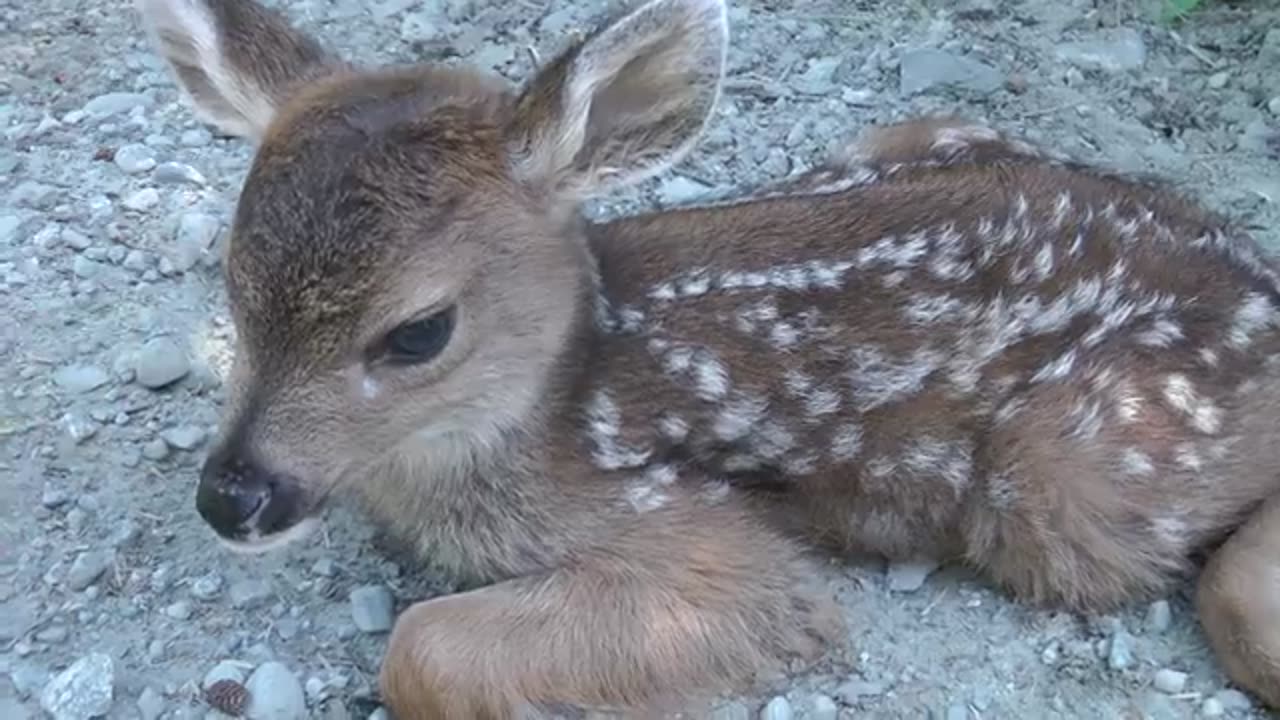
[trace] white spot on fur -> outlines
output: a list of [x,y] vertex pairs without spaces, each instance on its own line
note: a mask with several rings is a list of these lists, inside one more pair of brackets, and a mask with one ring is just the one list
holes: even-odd
[[1042,282],[1048,279],[1052,273],[1054,265],[1053,247],[1049,242],[1045,242],[1035,256],[1034,261],[1034,268],[1036,279]]
[[1031,378],[1031,382],[1043,382],[1063,379],[1070,373],[1075,364],[1077,353],[1072,348],[1038,370]]
[[649,460],[652,450],[629,447],[619,441],[622,428],[621,412],[608,392],[603,390],[597,390],[587,408],[587,430],[589,438],[594,445],[593,460],[601,469],[610,470],[625,468],[641,467]]
[[785,322],[779,322],[774,325],[770,334],[770,339],[773,345],[778,349],[782,350],[789,349],[798,343],[800,334],[798,330],[790,324]]
[[762,458],[773,459],[781,457],[795,446],[795,437],[776,421],[766,420],[760,424],[751,439],[754,452]]
[[374,400],[381,394],[382,386],[377,380],[365,374],[361,381],[361,394],[364,399],[369,400]]
[[887,357],[874,347],[857,347],[851,352],[849,379],[855,404],[862,413],[919,392],[923,389],[925,379],[938,368],[943,358],[938,352],[921,348],[908,360],[895,360]]
[[1203,462],[1196,450],[1194,445],[1190,443],[1181,443],[1175,450],[1175,460],[1178,465],[1189,470],[1196,472],[1202,471],[1203,466]]
[[901,461],[903,467],[914,474],[921,477],[935,476],[940,477],[956,492],[963,490],[970,483],[972,468],[972,449],[965,443],[941,441],[930,436],[921,436],[911,442]]
[[1252,342],[1255,332],[1276,323],[1276,309],[1269,297],[1261,293],[1253,292],[1246,295],[1234,314],[1228,336],[1229,345],[1238,350],[1245,350]]
[[1127,448],[1121,453],[1121,458],[1124,469],[1128,474],[1138,476],[1149,476],[1155,473],[1155,466],[1150,456],[1143,452],[1135,448]]
[[1136,336],[1136,341],[1141,345],[1158,348],[1166,348],[1184,337],[1180,325],[1175,321],[1165,318],[1159,318],[1154,321],[1150,329],[1140,332]]
[[712,430],[719,439],[726,441],[734,441],[746,436],[763,418],[768,406],[764,399],[752,395],[739,394],[726,403],[716,415]]
[[831,388],[819,388],[813,390],[804,397],[804,409],[807,417],[814,418],[836,413],[840,409],[841,401],[840,394]]
[[1061,228],[1065,223],[1072,210],[1071,197],[1068,193],[1064,191],[1058,195],[1055,201],[1051,222],[1054,228]]
[[627,502],[636,512],[641,514],[662,508],[669,500],[668,496],[650,484],[632,484],[626,491],[625,497]]
[[842,425],[835,431],[831,444],[831,455],[836,461],[847,462],[856,458],[862,449],[863,441],[863,432],[862,427],[854,423],[847,423]]
[[680,418],[674,415],[667,414],[660,418],[659,423],[659,430],[665,437],[674,442],[683,442],[689,434],[690,428],[687,422]]
[[1189,379],[1183,374],[1170,374],[1166,380],[1164,395],[1167,402],[1174,408],[1190,416],[1192,427],[1205,434],[1216,434],[1221,428],[1221,411],[1211,400],[1199,397]]
[[703,352],[697,357],[694,369],[697,395],[704,400],[712,401],[724,398],[729,390],[729,383],[728,370],[718,359],[708,352]]

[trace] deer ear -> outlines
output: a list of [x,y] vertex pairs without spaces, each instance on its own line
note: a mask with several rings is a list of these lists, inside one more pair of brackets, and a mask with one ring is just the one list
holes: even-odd
[[563,53],[534,78],[516,101],[514,116],[507,130],[508,146],[517,178],[541,185],[548,183],[562,191],[593,193],[635,183],[659,173],[685,157],[701,134],[719,100],[728,44],[728,26],[724,0],[652,0],[607,24]]
[[291,27],[281,16],[251,0],[134,0],[154,48],[166,60],[187,100],[199,116],[228,134],[255,139],[260,138],[285,96],[299,85],[343,66],[316,41]]

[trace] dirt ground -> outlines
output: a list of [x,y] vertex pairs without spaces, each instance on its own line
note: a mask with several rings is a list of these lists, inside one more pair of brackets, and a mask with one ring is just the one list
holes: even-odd
[[[182,106],[127,0],[0,0],[0,438],[0,718],[217,718],[199,692],[209,679],[237,676],[262,692],[250,707],[259,718],[364,718],[392,610],[448,588],[381,553],[361,519],[335,510],[322,537],[305,547],[249,561],[216,548],[192,506],[196,471],[217,416],[229,331],[216,254],[252,152],[246,142],[215,137]],[[1250,225],[1268,248],[1280,245],[1280,1],[1213,3],[1184,25],[1164,25],[1141,0],[732,0],[730,79],[717,117],[694,157],[638,191],[591,208],[604,214],[694,198],[801,170],[864,126],[927,111],[956,109],[1083,158],[1166,176]],[[1203,641],[1186,592],[1109,617],[1081,617],[1022,609],[961,570],[940,569],[921,584],[914,569],[832,565],[831,579],[848,611],[854,649],[849,661],[785,680],[773,696],[734,699],[718,711],[721,718],[1077,718],[1271,718],[1225,681]],[[303,0],[278,3],[297,24],[365,63],[429,59],[480,64],[518,81],[605,8],[598,0]]]

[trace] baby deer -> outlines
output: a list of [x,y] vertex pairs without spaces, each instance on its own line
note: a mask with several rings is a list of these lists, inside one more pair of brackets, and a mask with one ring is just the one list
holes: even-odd
[[479,587],[408,607],[393,630],[379,682],[395,718],[503,718],[554,705],[649,712],[669,701],[746,687],[764,671],[848,641],[844,624],[809,557],[814,551],[965,562],[1023,600],[1091,612],[1163,592],[1211,552],[1198,595],[1205,628],[1230,677],[1271,703],[1280,702],[1280,499],[1280,414],[1280,297],[1277,267],[1248,236],[1168,190],[1098,171],[958,119],[925,119],[874,129],[827,165],[737,201],[589,224],[578,211],[584,198],[650,177],[683,158],[718,103],[728,38],[724,0],[650,0],[568,47],[517,91],[493,76],[432,65],[364,71],[342,60],[251,0],[137,0],[153,39],[201,116],[258,146],[236,212],[224,272],[238,341],[222,431],[201,473],[195,506],[225,543],[255,552],[301,536],[331,496],[351,496],[427,561]]

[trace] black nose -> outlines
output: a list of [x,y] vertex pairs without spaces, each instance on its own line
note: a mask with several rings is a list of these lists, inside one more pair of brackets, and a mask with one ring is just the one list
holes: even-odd
[[196,497],[197,510],[204,520],[220,534],[229,538],[241,536],[248,530],[250,520],[271,502],[273,491],[273,484],[271,476],[254,465],[241,459],[215,455],[210,457],[203,467]]

